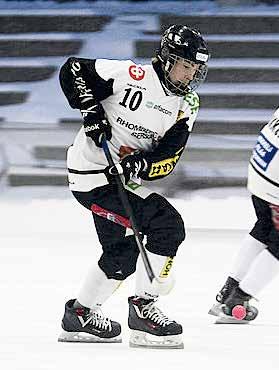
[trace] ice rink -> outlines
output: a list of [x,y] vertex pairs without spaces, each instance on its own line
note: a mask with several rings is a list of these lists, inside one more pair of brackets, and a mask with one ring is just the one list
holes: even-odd
[[182,323],[184,328],[184,350],[160,350],[132,349],[128,347],[129,333],[127,323],[128,306],[127,297],[133,294],[134,278],[130,277],[104,306],[104,312],[113,319],[122,322],[122,344],[74,344],[57,342],[65,301],[74,297],[89,266],[99,256],[101,250],[93,226],[90,213],[75,203],[67,189],[47,188],[43,190],[31,189],[5,190],[0,197],[1,216],[0,253],[1,320],[0,343],[0,366],[1,370],[104,369],[162,370],[207,369],[278,369],[279,323],[277,308],[279,280],[275,280],[262,294],[256,305],[260,311],[258,319],[250,325],[214,325],[214,319],[206,314],[224,281],[234,254],[254,219],[253,210],[245,189],[209,191],[193,193],[183,199],[170,199],[171,203],[179,209],[188,228],[187,238],[181,247],[175,263],[177,283],[173,292],[160,300],[159,306],[172,318]]

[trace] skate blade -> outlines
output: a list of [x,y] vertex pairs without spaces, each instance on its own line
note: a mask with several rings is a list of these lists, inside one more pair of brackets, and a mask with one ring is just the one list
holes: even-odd
[[58,338],[58,342],[68,342],[75,343],[73,342],[84,343],[122,343],[122,340],[120,336],[119,336],[112,338],[101,338],[88,333],[82,332],[67,332],[64,329]]
[[222,305],[221,303],[218,303],[214,304],[208,312],[209,315],[215,316],[219,316],[222,311],[221,307]]
[[215,322],[215,324],[236,324],[240,325],[247,324],[245,325],[249,324],[249,321],[245,320],[238,320],[233,317],[221,313],[218,317]]
[[144,332],[133,330],[132,329],[129,344],[129,346],[133,348],[140,348],[163,349],[183,349],[184,346],[181,335],[165,336],[157,336],[153,335]]

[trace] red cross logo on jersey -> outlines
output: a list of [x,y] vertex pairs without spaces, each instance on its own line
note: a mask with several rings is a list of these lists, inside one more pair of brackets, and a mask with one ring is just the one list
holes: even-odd
[[139,81],[143,79],[145,74],[145,71],[139,66],[135,65],[131,65],[129,68],[129,73],[131,77],[132,78],[137,81]]

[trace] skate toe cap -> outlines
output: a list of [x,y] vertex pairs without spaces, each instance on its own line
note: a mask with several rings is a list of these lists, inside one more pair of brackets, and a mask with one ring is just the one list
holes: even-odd
[[115,336],[117,336],[121,334],[121,327],[120,323],[113,321],[112,322],[112,332],[113,336],[112,334],[113,338]]
[[177,335],[182,334],[183,330],[182,325],[179,324],[175,322],[174,322],[169,325],[168,326],[167,332],[168,331],[167,335]]

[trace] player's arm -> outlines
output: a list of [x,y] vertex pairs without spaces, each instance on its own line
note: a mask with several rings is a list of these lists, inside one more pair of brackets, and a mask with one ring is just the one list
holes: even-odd
[[189,128],[187,124],[187,118],[183,118],[175,123],[166,133],[159,143],[157,147],[151,152],[147,152],[142,154],[142,155],[146,162],[146,168],[142,173],[140,177],[145,180],[151,181],[165,177],[171,173],[174,169],[183,152],[187,142],[190,133]]
[[100,137],[103,132],[105,132],[108,140],[111,140],[111,131],[109,123],[106,119],[104,110],[100,102],[113,94],[113,79],[105,80],[99,76],[96,70],[96,60],[71,57],[66,62],[61,68],[59,76],[61,87],[71,107],[80,110],[83,118],[85,134],[93,140],[97,146],[101,147]]
[[187,124],[188,118],[183,118],[178,121],[168,130],[155,149],[151,152],[143,152],[137,151],[123,158],[119,164],[111,168],[107,168],[108,173],[111,175],[118,173],[124,174],[126,184],[133,177],[138,177],[148,181],[159,179],[167,176],[172,172],[182,154],[188,139],[190,132]]
[[82,109],[84,101],[94,100],[100,103],[104,99],[113,94],[113,79],[105,80],[99,76],[96,70],[96,59],[90,59],[70,57],[61,68],[59,76],[61,87],[71,107],[75,109]]

